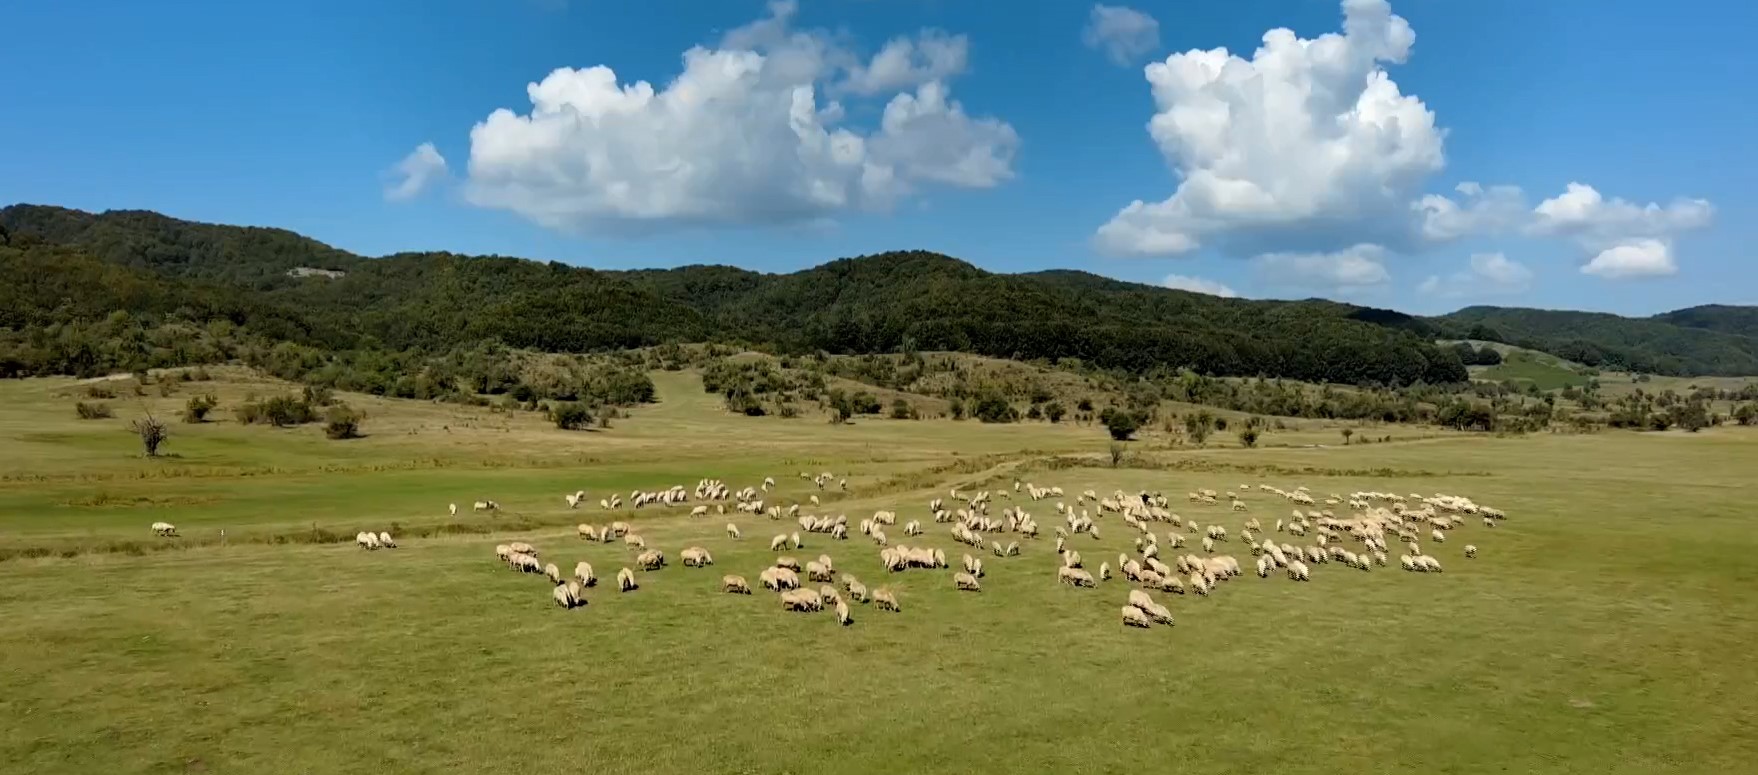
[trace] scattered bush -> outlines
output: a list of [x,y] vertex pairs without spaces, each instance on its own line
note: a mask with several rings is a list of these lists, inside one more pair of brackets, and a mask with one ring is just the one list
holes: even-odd
[[1109,446],[1109,454],[1112,467],[1118,467],[1126,456],[1126,445],[1119,440],[1114,440]]
[[287,396],[275,396],[266,400],[248,400],[235,409],[235,414],[239,422],[243,424],[265,423],[280,427],[287,427],[314,422],[317,418],[314,408],[301,397]]
[[218,403],[216,397],[211,394],[203,394],[190,397],[186,403],[183,418],[184,422],[193,424],[205,422],[208,414]]
[[1103,418],[1104,423],[1111,437],[1118,442],[1129,440],[1140,426],[1134,416],[1127,412],[1111,410]]
[[1254,428],[1248,427],[1238,432],[1238,436],[1242,445],[1247,448],[1254,448],[1260,436],[1260,432]]
[[359,424],[364,418],[364,414],[345,405],[338,405],[330,406],[326,414],[325,429],[325,436],[334,440],[352,439],[360,437]]
[[100,383],[95,383],[88,386],[85,390],[86,395],[91,398],[98,399],[113,399],[115,395],[114,391],[107,385]]
[[1053,401],[1044,406],[1043,412],[1044,417],[1052,423],[1059,423],[1062,418],[1066,415],[1066,409],[1058,402]]
[[577,430],[590,425],[593,419],[590,412],[585,405],[578,402],[560,402],[550,406],[550,418],[559,430]]
[[113,417],[113,412],[108,405],[99,403],[77,402],[75,406],[77,416],[81,419],[91,420],[96,419],[104,419]]
[[890,413],[891,418],[896,419],[912,419],[916,417],[916,413],[913,407],[905,399],[899,398],[893,401]]
[[149,415],[133,421],[132,427],[137,433],[143,445],[145,453],[148,457],[156,457],[160,447],[168,436],[168,431],[164,423]]
[[998,393],[991,392],[984,395],[978,399],[971,413],[980,421],[984,423],[1010,423],[1016,419],[1015,411],[1005,398]]

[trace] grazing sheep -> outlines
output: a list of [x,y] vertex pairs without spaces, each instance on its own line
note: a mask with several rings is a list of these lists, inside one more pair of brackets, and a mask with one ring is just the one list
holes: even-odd
[[882,588],[874,591],[872,595],[874,605],[883,610],[893,612],[901,612],[901,607],[893,592],[887,588]]
[[1020,548],[1017,540],[1009,543],[1005,550],[1005,556],[1018,556],[1020,553]]
[[726,524],[726,531],[729,538],[736,540],[742,537],[739,529],[736,524],[730,522]]
[[576,598],[570,594],[570,588],[565,585],[558,585],[553,588],[552,595],[557,604],[564,609],[570,609],[577,605]]
[[381,547],[376,534],[369,532],[358,532],[356,536],[356,541],[358,546],[364,549],[375,550]]
[[503,561],[507,561],[513,553],[511,547],[505,544],[496,545],[495,552],[497,559]]
[[657,550],[649,550],[644,551],[636,557],[636,561],[638,566],[645,570],[656,570],[663,567],[665,564],[664,554]]
[[1064,566],[1072,568],[1080,568],[1083,566],[1082,557],[1078,551],[1070,550],[1063,553]]
[[1431,532],[1431,539],[1437,543],[1444,543],[1446,539],[1446,535],[1442,530],[1434,529]]
[[1124,625],[1142,628],[1146,629],[1151,627],[1151,622],[1147,615],[1142,611],[1134,606],[1126,605],[1121,607],[1122,620]]
[[794,531],[789,538],[792,548],[797,549],[802,548],[802,541],[799,532]]
[[1310,573],[1307,565],[1297,560],[1289,563],[1287,567],[1287,574],[1291,580],[1300,581],[1310,581]]
[[734,594],[743,594],[747,595],[751,594],[751,590],[747,582],[742,576],[734,575],[724,575],[722,582],[722,588],[723,592]]
[[1077,587],[1091,587],[1095,586],[1093,577],[1083,570],[1066,567],[1057,569],[1058,582]]
[[779,556],[774,563],[773,567],[786,569],[796,573],[801,571],[801,566],[797,559],[790,556]]
[[587,540],[597,540],[598,537],[595,529],[592,525],[583,523],[577,525],[577,535],[581,538]]
[[770,551],[778,551],[787,548],[788,536],[784,534],[777,534],[772,540],[770,546]]
[[592,587],[596,585],[596,579],[593,572],[592,566],[586,562],[582,561],[577,563],[574,569],[574,577],[583,587]]
[[546,577],[550,580],[552,584],[559,585],[564,584],[566,579],[562,574],[560,570],[553,562],[545,566],[543,570]]
[[1469,544],[1464,547],[1464,554],[1468,559],[1476,557],[1477,547],[1474,545]]
[[627,592],[635,590],[638,588],[633,571],[626,567],[620,569],[617,575],[618,584],[620,592]]
[[388,532],[381,532],[378,536],[378,541],[383,548],[393,549],[398,547]]
[[637,549],[645,549],[646,545],[644,539],[637,534],[629,533],[622,538],[627,547]]
[[870,597],[869,592],[866,586],[857,580],[850,576],[845,576],[844,581],[846,585],[850,599],[858,603],[865,603],[870,601]]
[[815,561],[810,561],[805,564],[805,573],[809,581],[830,581],[833,577],[832,573],[820,563]]
[[701,547],[690,547],[680,552],[680,561],[686,567],[702,567],[713,564],[713,559],[709,552]]
[[848,626],[852,621],[852,619],[849,606],[843,601],[839,599],[835,601],[834,611],[839,625]]
[[1109,563],[1101,563],[1098,575],[1098,579],[1108,581],[1111,577],[1111,572]]
[[162,521],[152,523],[151,528],[152,532],[156,535],[166,537],[172,537],[177,535],[176,528],[173,524]]
[[958,573],[954,575],[955,587],[961,591],[981,591],[981,586],[976,577],[968,573]]
[[457,503],[450,503],[449,506],[449,516],[456,517],[458,509]]

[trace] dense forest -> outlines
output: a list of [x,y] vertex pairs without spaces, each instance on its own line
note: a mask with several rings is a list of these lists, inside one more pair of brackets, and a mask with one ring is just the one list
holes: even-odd
[[1465,338],[1500,342],[1546,352],[1599,369],[1685,376],[1758,374],[1758,337],[1740,332],[1753,329],[1756,309],[1736,307],[1698,307],[1645,318],[1628,318],[1602,313],[1487,307],[1469,307],[1430,321],[1447,338]]
[[[1747,336],[1654,320],[1476,308],[1435,320],[1320,300],[1285,302],[1228,299],[1122,282],[1070,270],[1006,276],[928,252],[900,252],[844,259],[790,274],[764,274],[723,266],[611,272],[506,257],[421,253],[366,259],[278,229],[197,224],[143,211],[86,212],[20,204],[0,211],[0,375],[81,374],[228,360],[285,347],[301,348],[303,361],[371,362],[382,369],[376,381],[393,384],[448,353],[476,352],[487,343],[547,352],[584,353],[678,342],[718,341],[789,354],[951,350],[1015,359],[1067,360],[1132,373],[1170,369],[1214,376],[1245,376],[1392,388],[1465,381],[1460,349],[1434,344],[1436,338],[1469,338],[1524,344],[1606,367],[1626,365],[1658,373],[1758,373],[1758,348]],[[1543,314],[1584,317],[1586,322],[1546,319]]]

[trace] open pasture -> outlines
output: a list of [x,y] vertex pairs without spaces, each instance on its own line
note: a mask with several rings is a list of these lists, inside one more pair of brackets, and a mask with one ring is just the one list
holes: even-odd
[[[626,772],[1471,772],[1722,773],[1758,759],[1758,670],[1747,655],[1758,636],[1757,547],[1746,480],[1758,458],[1758,434],[1732,427],[1690,434],[1438,438],[1369,446],[1145,451],[1111,468],[1100,428],[870,420],[848,425],[728,416],[683,373],[655,375],[662,401],[595,433],[560,433],[525,415],[349,397],[368,411],[367,439],[331,443],[310,428],[277,431],[228,423],[173,428],[172,460],[141,460],[119,420],[77,421],[48,380],[1,385],[0,547],[52,551],[0,561],[0,759],[19,772],[471,772],[503,769]],[[1310,583],[1258,576],[1238,531],[1252,518],[1278,543],[1315,543],[1271,527],[1297,507],[1259,484],[1326,497],[1363,491],[1460,495],[1508,513],[1493,529],[1471,517],[1439,543],[1418,539],[1444,573],[1403,572],[1394,539],[1388,567],[1312,564]],[[1154,522],[1164,559],[1197,552],[1208,526],[1228,528],[1214,554],[1237,557],[1245,571],[1205,596],[1154,591],[1176,625],[1125,628],[1118,613],[1133,585],[1116,574],[1119,552],[1135,557],[1135,530],[1076,494],[1160,492],[1189,528]],[[770,538],[800,530],[795,521],[737,512],[688,517],[697,504],[604,511],[598,499],[718,478],[738,489],[775,477],[768,504],[849,518],[849,540],[802,532],[803,548],[770,551]],[[778,556],[833,558],[837,571],[896,592],[900,613],[855,603],[846,628],[829,613],[788,613],[757,578]],[[1042,528],[1038,538],[989,533],[1023,550],[1010,558],[958,544],[927,507],[952,491],[991,491],[990,517],[1022,505]],[[580,609],[557,608],[546,578],[507,570],[493,548],[524,540],[568,574],[583,559],[601,579]],[[1092,515],[1099,534],[1068,537],[1090,573],[1110,562],[1113,578],[1087,590],[1056,583],[1056,501]],[[573,526],[624,520],[669,562],[620,594],[613,578],[636,554],[621,543],[584,542]],[[889,543],[942,549],[952,568],[884,571],[876,544],[855,526],[879,510],[897,512]],[[396,549],[255,540],[315,528],[341,533],[408,530]],[[1187,492],[1244,485],[1244,510],[1186,501]],[[984,560],[980,593],[953,589],[965,552]],[[106,541],[189,543],[187,549],[136,554],[103,550]],[[1061,487],[1065,495],[1032,502],[1013,482]],[[708,548],[713,566],[682,568],[680,550]],[[721,594],[721,575],[744,575],[753,595]],[[175,522],[181,538],[154,539],[149,523]],[[469,510],[484,497],[502,504],[495,517]],[[799,472],[834,474],[821,490]],[[216,392],[272,388],[219,382]],[[561,497],[586,489],[578,511]]]

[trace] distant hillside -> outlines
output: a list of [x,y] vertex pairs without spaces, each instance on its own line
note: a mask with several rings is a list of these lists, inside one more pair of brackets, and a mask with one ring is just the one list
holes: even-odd
[[[1546,352],[1561,358],[1597,368],[1674,375],[1758,375],[1758,337],[1675,324],[1668,318],[1693,311],[1685,310],[1651,318],[1629,318],[1603,313],[1491,307],[1469,307],[1433,320],[1453,337],[1497,341]],[[1711,316],[1716,321],[1735,321],[1740,318],[1732,314]],[[1752,313],[1750,308],[1726,307],[1719,309]]]
[[1758,339],[1758,307],[1748,307],[1724,305],[1704,305],[1656,315],[1653,319],[1683,327],[1706,330]]
[[[274,324],[273,338],[332,349],[376,348],[437,350],[490,338],[518,347],[571,353],[687,340],[742,342],[795,352],[867,353],[938,349],[1020,359],[1079,359],[1092,365],[1142,373],[1159,368],[1349,384],[1452,383],[1468,377],[1456,354],[1409,330],[1356,319],[1363,309],[1324,301],[1275,302],[1228,299],[1111,280],[1084,273],[996,274],[936,253],[904,252],[843,259],[791,274],[764,274],[715,265],[614,273],[510,258],[423,253],[365,259],[285,231],[196,224],[142,212],[89,213],[21,204],[0,211],[0,220],[14,242],[0,272],[11,278],[34,273],[39,291],[11,293],[8,328],[91,321],[103,310],[204,322],[220,316],[249,330]],[[134,290],[97,292],[102,304],[65,303],[73,288],[92,281]],[[94,343],[81,359],[136,357]],[[339,277],[294,276],[300,267],[342,271]]]
[[[1737,334],[1609,315],[1475,308],[1434,319],[1316,299],[1292,302],[1227,299],[1062,270],[1013,275],[993,273],[944,255],[916,250],[842,259],[797,272],[771,275],[720,265],[612,272],[511,258],[415,252],[367,259],[285,230],[192,223],[145,211],[84,212],[49,206],[17,205],[0,210],[12,246],[0,248],[0,326],[13,331],[12,362],[115,364],[179,356],[172,344],[124,348],[60,337],[47,352],[43,334],[50,326],[95,322],[119,311],[140,317],[135,326],[222,321],[258,336],[330,350],[437,351],[491,339],[516,347],[558,352],[582,352],[677,342],[722,341],[788,352],[881,353],[912,349],[957,351],[1008,359],[1077,359],[1094,366],[1137,373],[1181,368],[1219,376],[1266,376],[1336,384],[1447,384],[1468,379],[1457,352],[1433,340],[1475,338],[1523,345],[1592,365],[1671,374],[1758,373],[1758,340]],[[116,337],[114,325],[93,336]]]

